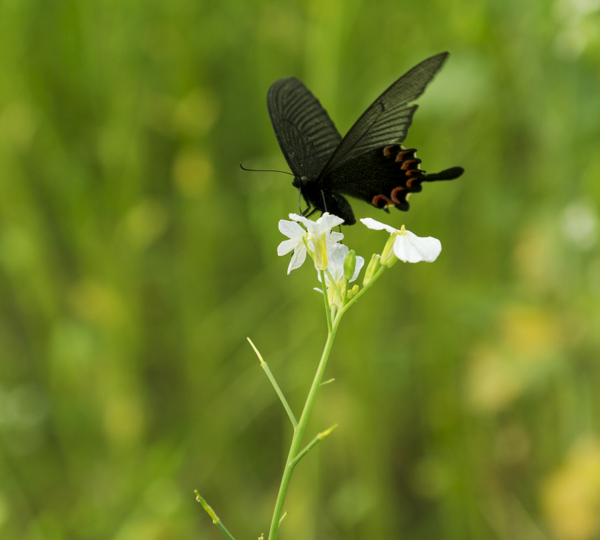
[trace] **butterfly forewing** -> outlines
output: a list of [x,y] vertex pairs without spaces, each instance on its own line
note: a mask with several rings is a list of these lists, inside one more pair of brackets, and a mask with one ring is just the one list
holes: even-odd
[[273,83],[268,91],[267,102],[269,113],[278,142],[291,170],[295,176],[305,176],[312,179],[316,179],[342,139],[334,124],[321,104],[305,86],[297,79],[293,77],[279,79]]
[[372,104],[351,128],[327,162],[321,174],[322,177],[350,160],[376,148],[403,141],[411,124],[413,115],[417,106],[407,106],[423,93],[427,85],[442,66],[449,53],[441,53],[422,62],[413,68],[394,83],[378,98]]

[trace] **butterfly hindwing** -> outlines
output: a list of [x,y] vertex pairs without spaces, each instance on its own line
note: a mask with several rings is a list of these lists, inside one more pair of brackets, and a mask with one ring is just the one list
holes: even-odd
[[347,162],[327,176],[324,180],[327,190],[351,196],[365,201],[379,208],[394,206],[401,210],[408,210],[407,195],[421,190],[421,183],[427,180],[426,172],[420,169],[421,160],[417,158],[415,149],[406,149],[400,145],[390,145],[383,148],[377,148]]
[[331,155],[338,146],[342,138],[326,111],[319,102],[303,83],[294,77],[286,77],[278,80],[272,84],[268,91],[267,104],[270,116],[278,142],[291,170],[295,176],[303,176],[313,179],[317,178]]

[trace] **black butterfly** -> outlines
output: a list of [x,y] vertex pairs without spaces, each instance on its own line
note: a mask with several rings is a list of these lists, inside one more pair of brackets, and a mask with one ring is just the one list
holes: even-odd
[[363,114],[343,139],[326,111],[304,84],[294,77],[282,78],[273,83],[268,91],[267,105],[277,139],[294,177],[292,184],[299,189],[309,207],[302,214],[308,215],[316,210],[337,215],[350,225],[356,222],[352,209],[343,194],[358,198],[387,211],[391,205],[403,211],[409,210],[408,197],[410,193],[422,191],[421,183],[426,181],[457,179],[465,170],[461,167],[454,167],[435,174],[427,174],[419,167],[421,160],[416,157],[416,149],[405,149],[400,143],[405,139],[418,105],[407,105],[418,98],[450,54],[446,52],[429,58],[417,65],[391,85]]

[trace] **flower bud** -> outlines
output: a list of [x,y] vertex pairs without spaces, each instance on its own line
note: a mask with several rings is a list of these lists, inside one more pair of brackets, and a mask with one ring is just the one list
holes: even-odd
[[344,275],[345,279],[349,281],[353,278],[356,266],[356,254],[354,250],[350,250],[345,259],[344,260]]
[[385,246],[381,255],[381,264],[385,266],[390,267],[398,260],[394,253],[393,248],[397,236],[397,232],[393,234],[391,234]]
[[363,286],[368,284],[379,269],[381,265],[380,262],[380,254],[373,254],[371,259],[366,270],[363,282]]

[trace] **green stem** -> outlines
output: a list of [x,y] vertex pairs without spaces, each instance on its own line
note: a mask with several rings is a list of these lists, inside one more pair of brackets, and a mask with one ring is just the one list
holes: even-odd
[[343,309],[337,315],[328,334],[327,340],[322,355],[321,359],[296,429],[293,436],[276,502],[269,533],[268,540],[276,540],[285,499],[294,467],[294,461],[297,456],[301,441],[304,432],[319,389],[340,321]]
[[324,272],[320,269],[319,273],[321,281],[321,285],[323,293],[325,308],[327,321],[328,331],[330,334],[332,330],[332,318],[329,303],[326,285]]
[[336,312],[332,321],[325,285],[324,272],[320,270],[321,282],[324,292],[325,306],[329,333],[323,352],[304,407],[293,436],[273,514],[268,540],[276,540],[280,524],[281,524],[283,507],[291,478],[295,466],[302,457],[316,444],[331,431],[331,428],[316,438],[299,454],[298,452],[303,435],[322,380],[337,331],[343,315],[374,283],[387,268],[382,266],[368,283],[346,304]]

